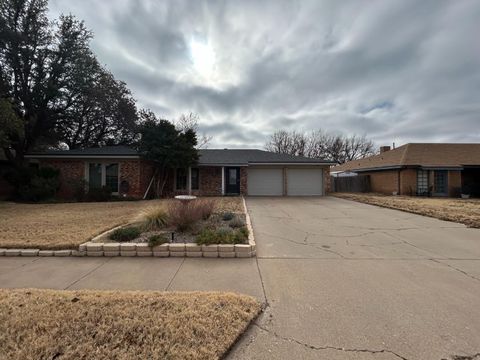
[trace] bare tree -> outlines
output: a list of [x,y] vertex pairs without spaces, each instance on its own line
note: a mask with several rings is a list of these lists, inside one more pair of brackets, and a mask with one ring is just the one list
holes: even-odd
[[199,121],[200,119],[198,114],[191,112],[187,114],[182,114],[175,123],[176,128],[184,133],[187,130],[191,130],[198,134],[197,145],[197,149],[206,148],[212,139],[212,136],[209,136],[204,133],[199,134]]
[[280,130],[271,135],[265,146],[266,150],[278,153],[283,153],[298,156],[304,156],[312,158],[321,158],[333,161],[341,164],[345,162],[375,154],[375,146],[373,142],[365,137],[356,135],[346,136],[339,134],[329,133],[322,130],[316,130],[307,134],[294,131],[289,132],[284,130]]
[[295,132],[296,131],[289,132],[281,130],[274,133],[266,144],[265,146],[266,150],[273,152],[279,153],[283,153],[298,156],[305,156],[305,152],[307,147],[307,137],[303,133]]

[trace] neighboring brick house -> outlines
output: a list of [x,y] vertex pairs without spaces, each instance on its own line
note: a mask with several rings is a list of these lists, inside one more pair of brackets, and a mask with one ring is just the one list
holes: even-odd
[[389,194],[396,192],[401,195],[459,196],[461,192],[467,192],[475,196],[480,196],[480,144],[416,143],[410,143],[391,150],[389,146],[381,147],[379,154],[362,159],[348,162],[331,168],[331,173],[335,175],[350,172],[370,176],[371,191],[375,192]]
[[[169,174],[164,190],[165,195],[191,194],[200,196],[247,195],[280,196],[293,195],[305,196],[322,195],[329,191],[329,169],[332,162],[269,152],[260,150],[232,149],[207,149],[199,151],[200,158],[196,166],[186,169],[175,169]],[[133,149],[123,146],[109,146],[107,147],[60,151],[49,151],[41,153],[32,153],[26,156],[32,162],[38,162],[40,166],[50,166],[60,170],[61,187],[58,193],[59,197],[68,198],[73,196],[75,189],[79,186],[90,188],[109,187],[115,195],[143,198],[152,193],[151,185],[155,171],[153,162],[145,160]]]

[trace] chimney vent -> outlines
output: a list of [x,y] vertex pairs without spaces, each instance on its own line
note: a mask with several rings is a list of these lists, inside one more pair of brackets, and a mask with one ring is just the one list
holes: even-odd
[[392,148],[389,146],[381,146],[380,149],[380,153],[383,153],[388,151]]

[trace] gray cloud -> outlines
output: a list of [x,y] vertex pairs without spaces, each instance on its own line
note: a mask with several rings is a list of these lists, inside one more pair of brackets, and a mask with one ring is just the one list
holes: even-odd
[[250,1],[187,1],[121,0],[113,2],[50,0],[51,16],[56,17],[61,13],[72,13],[85,21],[95,34],[92,45],[100,60],[120,79],[126,81],[141,106],[149,107],[163,117],[173,118],[190,111],[198,113],[201,119],[201,130],[214,136],[214,147],[261,147],[270,133],[281,128],[307,131],[320,128],[351,134],[364,134],[381,144],[427,141],[480,141],[480,51],[476,39],[480,31],[480,3],[473,0],[454,2],[443,0],[417,0],[322,1],[310,0],[294,2],[288,0]]

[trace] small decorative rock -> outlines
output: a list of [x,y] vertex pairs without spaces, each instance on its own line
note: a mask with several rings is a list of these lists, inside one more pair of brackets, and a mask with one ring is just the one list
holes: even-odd
[[128,251],[134,251],[135,253],[137,243],[122,243],[121,245],[120,243],[120,248],[121,252]]
[[70,256],[71,254],[71,250],[56,250],[58,251],[54,251],[54,256],[57,257],[63,257]]
[[81,257],[86,256],[87,252],[86,251],[72,250],[72,254],[70,255],[77,257]]
[[120,243],[104,243],[103,246],[103,250],[106,252],[113,252],[117,251],[117,253],[120,249]]
[[187,253],[190,252],[201,252],[201,246],[194,243],[187,243],[185,246]]
[[152,250],[154,253],[157,252],[168,252],[169,250],[169,244],[167,243],[159,245],[153,247]]
[[48,257],[53,256],[54,252],[51,250],[40,250],[38,254],[38,256],[44,257]]
[[102,251],[103,249],[103,244],[101,243],[96,243],[88,242],[90,243],[86,243],[86,248],[87,252],[95,252]]
[[219,244],[218,247],[218,251],[221,252],[234,252],[234,245],[232,244]]
[[146,243],[138,243],[136,247],[136,249],[137,253],[144,252],[152,252],[152,250],[150,246]]
[[21,250],[19,249],[6,249],[5,252],[5,256],[19,256],[21,254]]
[[235,252],[251,252],[251,246],[246,244],[235,244]]
[[218,250],[218,245],[202,245],[202,251],[205,252],[217,252]]
[[22,249],[21,252],[21,256],[37,256],[39,252],[39,249]]
[[170,243],[169,248],[170,252],[185,252],[185,244]]

